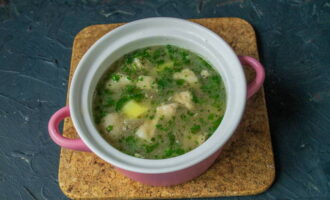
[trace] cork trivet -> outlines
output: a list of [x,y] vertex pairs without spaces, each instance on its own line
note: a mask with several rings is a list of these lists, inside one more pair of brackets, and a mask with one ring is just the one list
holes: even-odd
[[[275,176],[274,162],[264,94],[263,89],[248,101],[245,113],[240,125],[236,131],[231,143],[227,144],[223,151],[219,157],[209,170],[199,177],[184,184],[168,187],[153,187],[136,182],[124,176],[118,172],[109,164],[102,160],[92,153],[81,152],[64,149],[61,150],[59,169],[59,184],[62,190],[68,197],[76,199],[95,199],[99,198],[106,199],[117,199],[121,198],[130,199],[140,198],[145,199],[168,198],[184,198],[230,196],[249,195],[261,193],[271,186]],[[190,20],[205,26],[218,34],[228,42],[238,55],[246,55],[258,58],[258,56],[255,33],[250,24],[243,20],[238,18],[211,18],[207,19],[198,19]],[[87,27],[77,34],[74,41],[72,53],[71,67],[69,79],[69,86],[73,74],[80,59],[90,46],[99,38],[108,32],[123,24],[107,24],[105,25],[96,25]],[[66,137],[75,138],[77,135],[71,121],[69,118],[65,120],[63,132]],[[246,71],[249,81],[253,76],[253,72]]]

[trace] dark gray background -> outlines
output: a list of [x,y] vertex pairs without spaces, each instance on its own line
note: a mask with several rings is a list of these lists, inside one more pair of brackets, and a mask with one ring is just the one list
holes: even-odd
[[266,192],[258,196],[242,197],[233,197],[229,199],[330,199],[330,60],[330,1],[294,0],[281,1],[267,0],[258,1],[246,0],[225,0],[219,1],[211,0],[197,1],[187,0],[183,1],[159,0],[132,1],[90,0],[79,1],[7,0],[0,0],[0,199],[66,199],[58,187],[57,175],[58,171],[59,147],[50,140],[47,131],[48,120],[52,113],[63,106],[65,102],[72,44],[74,37],[82,28],[93,24],[123,22],[154,16],[169,16],[183,18],[222,17],[239,17],[247,20],[253,25],[257,33],[261,60],[264,64],[267,72],[265,87],[272,136],[275,155],[277,176],[274,185]]

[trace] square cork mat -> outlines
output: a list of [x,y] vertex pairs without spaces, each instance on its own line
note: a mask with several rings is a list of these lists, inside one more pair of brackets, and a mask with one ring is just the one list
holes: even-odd
[[[59,184],[64,194],[73,199],[131,199],[186,198],[232,196],[251,195],[260,193],[269,188],[273,181],[275,176],[274,162],[264,93],[263,89],[248,101],[245,113],[240,125],[230,143],[228,143],[219,157],[209,170],[196,179],[180,185],[167,187],[155,187],[142,184],[127,178],[118,172],[109,164],[102,160],[92,153],[74,151],[62,148],[60,157],[59,170]],[[243,20],[238,18],[209,18],[207,19],[197,19],[191,20],[204,26],[210,29],[225,39],[238,55],[246,55],[258,58],[255,32],[250,24]],[[87,27],[78,33],[73,43],[71,66],[69,78],[69,86],[73,74],[79,61],[87,50],[95,41],[108,32],[123,24],[107,24],[103,25],[96,25]],[[64,122],[63,134],[67,137],[73,138],[78,137],[71,121],[68,117]],[[251,71],[245,70],[249,81],[254,76]]]

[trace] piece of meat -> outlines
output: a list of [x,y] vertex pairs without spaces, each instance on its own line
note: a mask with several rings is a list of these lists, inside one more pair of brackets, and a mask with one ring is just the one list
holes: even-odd
[[174,73],[173,75],[173,79],[177,80],[180,79],[184,80],[189,84],[194,84],[198,83],[198,79],[194,72],[187,68],[179,72]]
[[144,67],[140,59],[138,58],[134,58],[133,63],[137,68],[138,69],[143,69]]
[[202,70],[201,72],[201,76],[204,78],[206,78],[210,76],[210,73],[206,70]]
[[137,130],[135,134],[142,139],[149,141],[151,141],[151,138],[153,138],[155,133],[156,125],[158,123],[158,119],[154,119],[152,120],[146,120]]
[[154,119],[150,120],[146,120],[138,129],[135,134],[142,139],[149,141],[153,138],[155,134],[156,126],[160,118],[163,117],[166,119],[168,119],[172,117],[175,114],[177,106],[179,106],[175,103],[170,103],[172,104],[167,104],[159,106],[156,109],[156,113]]
[[185,136],[182,141],[183,148],[187,149],[190,148],[195,148],[195,147],[200,145],[205,142],[206,138],[204,135],[198,134],[191,134],[189,135],[190,137]]
[[120,78],[117,82],[117,80],[110,79],[110,80],[106,82],[106,88],[107,88],[113,91],[117,91],[123,88],[128,85],[132,84],[132,83],[131,79],[130,81],[127,75],[121,74],[117,74]]
[[178,104],[176,103],[170,103],[172,104],[168,104],[162,105],[156,108],[156,117],[160,117],[164,116],[164,118],[168,119],[172,117],[175,113],[178,106]]
[[[110,113],[101,119],[101,123],[99,125],[100,128],[103,133],[110,134],[115,137],[120,135],[122,131],[121,129],[125,125],[123,124],[124,120],[118,113]],[[112,126],[112,130],[111,131],[107,131],[107,127],[110,127],[108,126]]]
[[173,99],[175,101],[183,105],[188,109],[190,110],[193,109],[194,106],[192,100],[192,96],[190,92],[189,91],[186,91],[182,92],[174,94]]

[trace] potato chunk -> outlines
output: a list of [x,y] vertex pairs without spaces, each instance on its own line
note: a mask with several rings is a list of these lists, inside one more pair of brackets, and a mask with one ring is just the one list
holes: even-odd
[[184,68],[181,72],[177,72],[173,74],[173,79],[177,79],[176,80],[180,79],[184,80],[188,83],[190,84],[194,84],[198,83],[198,79],[194,72],[187,68],[185,70]]
[[148,107],[145,106],[139,103],[138,103],[134,100],[130,100],[123,106],[122,110],[125,115],[130,118],[137,118],[143,114],[147,111],[148,111]]
[[185,91],[183,92],[177,93],[173,96],[173,100],[183,105],[188,109],[190,110],[193,109],[194,106],[192,100],[192,96],[190,92],[189,91]]

